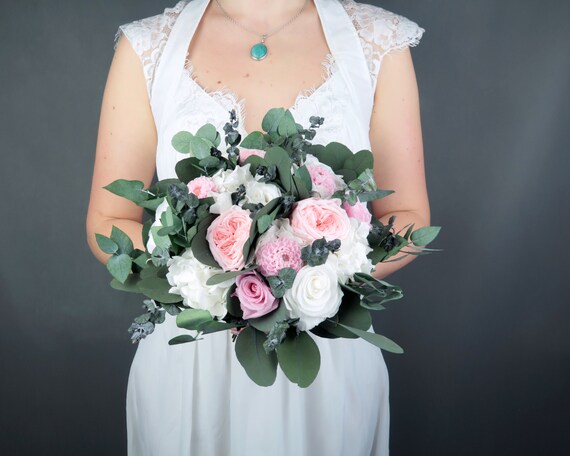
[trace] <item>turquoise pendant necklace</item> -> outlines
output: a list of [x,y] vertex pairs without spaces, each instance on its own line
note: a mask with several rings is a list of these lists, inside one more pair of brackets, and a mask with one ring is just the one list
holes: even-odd
[[309,1],[310,0],[305,0],[305,2],[298,12],[287,22],[276,29],[272,31],[265,34],[261,34],[257,32],[251,30],[245,27],[230,16],[225,10],[219,2],[219,0],[215,0],[217,4],[222,11],[226,18],[245,30],[249,32],[257,35],[261,37],[261,41],[253,45],[250,49],[250,55],[252,59],[257,61],[262,60],[268,55],[268,49],[265,43],[266,38],[276,33],[282,29],[289,24],[300,15],[305,8]]
[[261,60],[265,58],[266,57],[268,53],[268,49],[264,42],[265,42],[266,35],[263,35],[261,41],[252,46],[250,52],[251,58],[255,60]]

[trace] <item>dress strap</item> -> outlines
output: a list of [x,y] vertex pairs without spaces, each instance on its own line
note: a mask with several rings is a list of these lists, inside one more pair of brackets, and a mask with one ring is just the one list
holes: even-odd
[[163,131],[162,124],[183,73],[188,47],[210,0],[189,0],[175,22],[169,35],[157,66],[152,88],[150,103],[158,132]]
[[351,94],[351,101],[350,108],[359,121],[354,123],[360,127],[357,132],[351,130],[353,148],[362,149],[370,149],[369,128],[374,100],[374,89],[370,79],[370,74],[359,36],[353,23],[341,0],[314,0],[319,14],[326,40],[337,64],[338,70],[341,74]]

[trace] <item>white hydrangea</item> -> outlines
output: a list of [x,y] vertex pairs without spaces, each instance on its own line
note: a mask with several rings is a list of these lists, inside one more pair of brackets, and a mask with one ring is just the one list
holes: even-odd
[[186,249],[182,255],[170,258],[167,263],[168,271],[166,277],[171,287],[169,291],[171,293],[180,295],[183,299],[184,305],[192,308],[205,310],[209,311],[212,315],[221,319],[226,316],[227,312],[226,302],[229,289],[235,282],[235,278],[210,286],[206,285],[206,281],[212,276],[224,271],[205,265],[197,260],[190,249]]
[[373,269],[373,263],[366,255],[373,250],[369,245],[367,239],[369,232],[369,226],[365,223],[355,218],[349,218],[351,225],[350,233],[346,238],[342,240],[340,249],[334,253],[338,260],[338,274],[339,282],[345,284],[356,272],[360,272],[369,274]]

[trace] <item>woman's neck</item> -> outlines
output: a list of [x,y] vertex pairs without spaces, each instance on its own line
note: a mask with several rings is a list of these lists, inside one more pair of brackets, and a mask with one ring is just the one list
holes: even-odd
[[[228,14],[234,19],[245,24],[255,23],[259,25],[263,24],[270,26],[281,23],[295,15],[304,4],[306,0],[217,0]],[[212,5],[219,13],[224,14],[216,4],[216,0],[211,0]],[[312,0],[309,1],[305,9],[306,11],[311,6]]]

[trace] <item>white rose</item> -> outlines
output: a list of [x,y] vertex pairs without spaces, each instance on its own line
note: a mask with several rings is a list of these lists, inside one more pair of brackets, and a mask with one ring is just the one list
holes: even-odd
[[207,310],[214,316],[221,318],[225,317],[227,313],[226,302],[228,290],[235,282],[235,278],[227,280],[221,283],[210,286],[206,285],[206,281],[213,275],[223,272],[221,269],[215,268],[205,265],[196,259],[190,249],[186,249],[181,256],[176,256],[168,260],[167,264],[168,270],[166,277],[171,287],[168,292],[180,295],[183,299],[184,305],[193,308]]
[[366,255],[373,250],[369,245],[367,239],[369,232],[369,227],[366,223],[354,218],[350,218],[351,227],[350,233],[345,239],[341,241],[341,248],[333,254],[338,258],[338,268],[337,270],[340,282],[344,284],[357,272],[370,273],[373,268],[372,262]]
[[295,278],[292,288],[286,291],[282,301],[290,312],[291,318],[301,318],[297,324],[298,329],[308,331],[329,317],[333,317],[338,311],[342,300],[343,294],[339,284],[336,270],[338,259],[330,253],[325,264],[313,267],[305,266],[299,270]]
[[[156,233],[158,229],[162,228],[161,217],[166,210],[169,206],[167,201],[165,198],[162,203],[160,203],[156,210],[155,215],[155,220],[151,226],[149,233],[149,237],[146,245],[148,252],[152,253],[157,246],[158,236]],[[170,244],[169,238],[165,235],[162,239],[164,244]]]
[[258,204],[260,203],[264,205],[273,199],[281,196],[281,190],[274,184],[270,183],[260,182],[256,180],[251,180],[245,184],[246,192],[246,198],[247,202],[254,204]]

